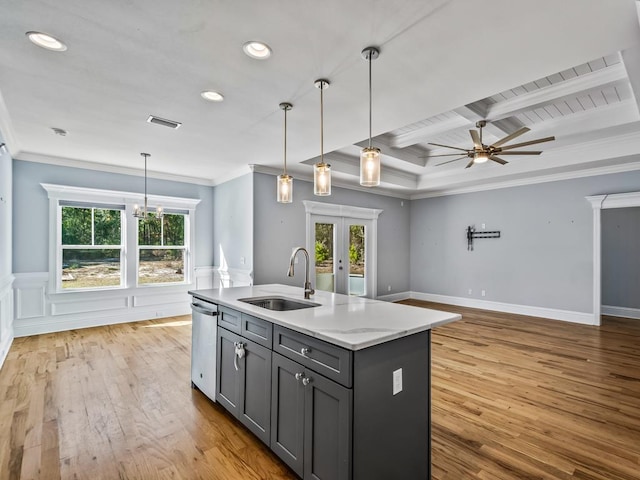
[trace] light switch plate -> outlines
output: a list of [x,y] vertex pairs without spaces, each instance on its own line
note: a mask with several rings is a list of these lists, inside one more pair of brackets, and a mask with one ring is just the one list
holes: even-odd
[[402,381],[402,368],[393,371],[393,395],[396,395],[401,392],[403,388]]

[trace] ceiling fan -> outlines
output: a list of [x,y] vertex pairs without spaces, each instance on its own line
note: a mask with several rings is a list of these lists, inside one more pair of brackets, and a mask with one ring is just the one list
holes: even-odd
[[504,144],[529,131],[529,128],[523,127],[492,144],[487,146],[482,141],[482,128],[486,126],[486,120],[476,122],[476,126],[480,131],[472,130],[469,131],[474,145],[472,149],[466,149],[452,146],[433,143],[428,144],[458,150],[465,153],[457,153],[437,155],[431,157],[456,156],[460,157],[435,165],[439,166],[466,158],[472,159],[465,168],[470,168],[473,164],[483,163],[491,160],[502,165],[509,163],[496,155],[540,155],[542,151],[511,151],[513,149],[555,140],[554,136],[529,141],[510,145],[503,146]]

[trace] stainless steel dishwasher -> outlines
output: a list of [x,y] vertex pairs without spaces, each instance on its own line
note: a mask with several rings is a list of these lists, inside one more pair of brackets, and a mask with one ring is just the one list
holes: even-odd
[[209,398],[215,402],[216,380],[216,346],[218,305],[196,297],[192,297],[192,338],[191,361],[191,384],[193,388],[197,388]]

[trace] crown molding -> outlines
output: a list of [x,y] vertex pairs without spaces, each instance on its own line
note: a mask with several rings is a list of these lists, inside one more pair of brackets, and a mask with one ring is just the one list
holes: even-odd
[[631,171],[640,170],[640,161],[622,164],[597,167],[575,171],[566,172],[537,176],[524,179],[508,180],[501,182],[494,182],[475,186],[445,189],[434,192],[428,192],[411,195],[409,199],[414,200],[461,194],[471,193],[536,184],[575,179],[580,178],[620,173]]
[[[13,158],[16,160],[55,165],[60,166],[112,173],[136,176],[144,176],[144,170],[136,168],[103,164],[94,162],[47,155],[30,152],[20,152]],[[146,177],[156,179],[173,181],[208,186],[213,186],[212,181],[208,179],[179,175],[160,172],[148,171]]]

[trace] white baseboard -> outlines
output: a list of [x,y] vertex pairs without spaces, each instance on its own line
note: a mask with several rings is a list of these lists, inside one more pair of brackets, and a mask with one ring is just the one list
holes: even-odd
[[622,317],[636,319],[640,319],[640,309],[636,308],[621,307],[613,306],[602,305],[601,310],[602,314],[612,316],[618,317]]
[[84,315],[66,319],[54,318],[49,316],[30,319],[26,319],[16,323],[14,327],[14,333],[15,337],[20,337],[85,328],[140,321],[182,315],[186,315],[191,313],[190,305],[182,305],[176,306],[163,306],[161,313],[156,306],[149,309],[137,309],[123,313],[118,313],[101,316],[93,314]]
[[393,302],[407,299],[411,298],[411,292],[399,292],[397,293],[378,296],[375,299],[389,302]]
[[506,303],[442,295],[417,292],[410,292],[410,298],[427,301],[466,307],[530,316],[590,325],[596,325],[593,313],[579,312],[523,305],[510,304]]

